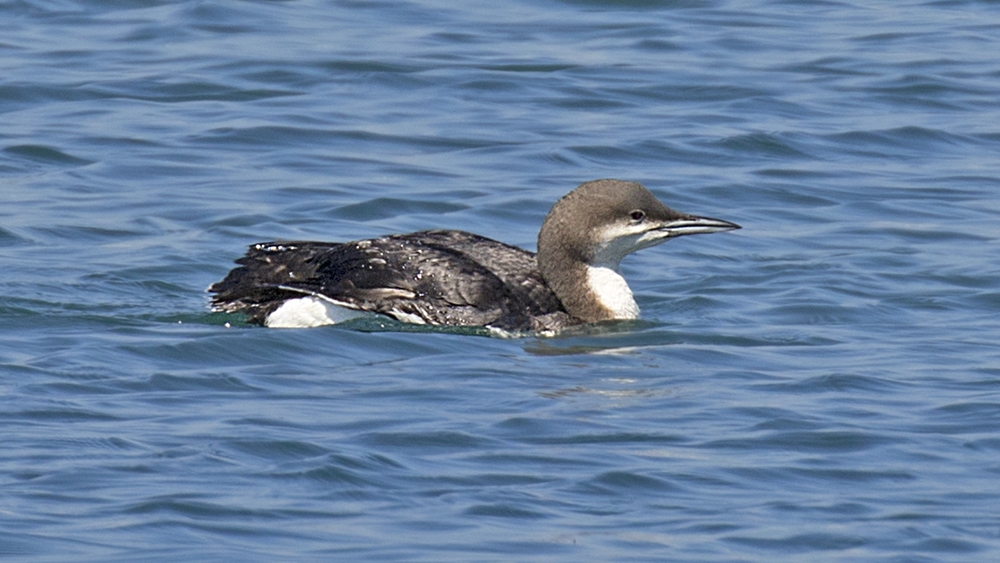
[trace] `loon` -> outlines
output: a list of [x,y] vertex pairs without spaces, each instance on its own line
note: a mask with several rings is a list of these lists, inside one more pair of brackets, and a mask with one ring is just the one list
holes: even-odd
[[639,183],[608,179],[585,182],[559,200],[547,215],[538,234],[537,254],[475,234],[454,230],[431,230],[342,243],[312,242],[268,242],[253,244],[226,278],[208,288],[215,311],[246,313],[248,322],[277,328],[308,327],[332,324],[371,314],[379,314],[410,324],[479,327],[508,332],[554,332],[578,324],[638,318],[639,309],[618,265],[626,255],[683,235],[720,232],[741,228],[736,223],[681,213],[665,206]]

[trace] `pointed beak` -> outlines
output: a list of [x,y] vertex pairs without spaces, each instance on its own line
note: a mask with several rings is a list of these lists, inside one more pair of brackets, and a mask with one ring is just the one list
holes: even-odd
[[695,234],[703,234],[727,231],[741,228],[741,226],[734,223],[718,219],[688,215],[681,218],[665,222],[653,230],[665,237],[674,237]]

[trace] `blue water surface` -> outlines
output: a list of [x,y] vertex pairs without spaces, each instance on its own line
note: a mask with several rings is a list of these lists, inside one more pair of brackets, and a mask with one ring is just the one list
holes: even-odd
[[[0,1],[0,558],[24,562],[243,561],[518,561],[907,562],[1000,560],[1000,12],[991,1],[900,2],[595,0],[270,2]],[[641,181],[673,208],[741,223],[742,231],[684,239],[628,257],[623,265],[644,319],[553,338],[502,339],[375,326],[269,331],[208,310],[205,288],[222,277],[251,242],[276,239],[345,240],[442,226],[468,230],[532,249],[539,224],[553,202],[582,181],[610,177]]]

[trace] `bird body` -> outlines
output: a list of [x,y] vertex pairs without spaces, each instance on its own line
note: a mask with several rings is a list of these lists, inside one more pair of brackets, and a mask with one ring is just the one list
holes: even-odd
[[665,206],[640,184],[613,180],[586,182],[557,202],[544,221],[538,240],[538,254],[464,231],[434,230],[340,243],[304,241],[258,243],[252,246],[227,277],[209,288],[215,310],[246,313],[248,321],[273,327],[312,326],[335,323],[366,314],[379,314],[410,323],[450,326],[476,326],[511,331],[554,331],[577,324],[606,320],[638,318],[639,309],[618,267],[623,256],[680,235],[713,232],[740,228],[731,222],[682,214]]

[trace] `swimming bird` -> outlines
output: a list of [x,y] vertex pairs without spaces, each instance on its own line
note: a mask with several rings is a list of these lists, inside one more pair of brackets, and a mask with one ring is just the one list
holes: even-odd
[[248,322],[274,327],[309,327],[336,323],[367,314],[385,315],[401,322],[431,325],[484,327],[512,332],[553,332],[577,324],[638,318],[639,309],[618,265],[627,254],[685,235],[720,232],[741,228],[732,222],[686,214],[670,209],[639,183],[608,179],[585,182],[559,200],[544,219],[537,241],[538,254],[481,236],[458,230],[432,230],[340,243],[298,241],[253,244],[225,279],[209,287],[215,311],[246,313]]

